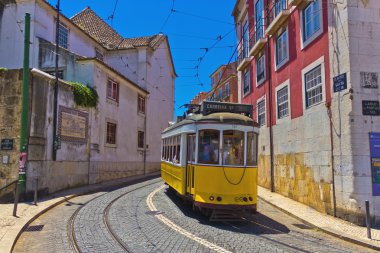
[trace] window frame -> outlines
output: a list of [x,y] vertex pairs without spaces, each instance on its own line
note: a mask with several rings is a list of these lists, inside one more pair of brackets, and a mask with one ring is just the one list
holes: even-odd
[[[268,125],[266,124],[267,118],[266,107],[266,103],[265,94],[264,96],[257,100],[256,106],[257,110],[256,109],[257,113],[257,123],[259,124],[259,128],[260,127]],[[259,117],[259,116],[263,114],[259,114],[259,104],[260,104],[263,103],[264,105],[264,119],[263,124],[260,124]]]
[[[119,101],[120,85],[119,83],[110,78],[108,78],[107,83],[106,97],[110,100],[118,103]],[[113,97],[114,86],[115,84],[116,90],[116,98]],[[111,92],[111,94],[109,94],[109,84],[112,83]]]
[[[69,30],[68,26],[61,22],[59,22],[59,32],[58,41],[58,45],[63,48],[68,49],[69,43],[69,38],[70,28]],[[63,38],[62,31],[62,30],[66,31],[66,38]],[[67,40],[65,42],[67,43],[63,44],[62,43],[62,39],[63,39]]]
[[[266,80],[266,71],[265,58],[265,54],[261,54],[263,55],[259,56],[255,62],[256,72],[256,87],[258,87],[263,84]],[[263,68],[263,72],[264,74],[262,79],[260,80],[258,80],[258,65],[259,67],[258,63],[262,58],[263,64],[262,62]]]
[[228,97],[230,94],[230,85],[228,81],[225,85],[225,97]]
[[[286,64],[289,60],[289,38],[288,27],[287,27],[281,31],[276,38],[275,43],[274,49],[275,53],[274,53],[275,71],[277,71],[278,70]],[[279,52],[278,47],[279,39],[281,39],[286,33],[286,49],[285,54],[286,52],[286,57],[283,58],[281,62],[279,62],[278,55]]]
[[[276,108],[276,121],[279,122],[280,122],[285,119],[290,118],[289,116],[291,115],[291,105],[290,100],[291,96],[290,91],[290,81],[288,80],[283,83],[277,86],[275,90]],[[287,89],[288,101],[287,99],[288,114],[280,118],[279,116],[278,105],[279,107],[278,100],[278,92],[286,88]]]
[[[137,148],[140,149],[144,149],[145,141],[145,132],[141,130],[138,130],[137,137]],[[140,138],[142,137],[142,146],[140,145],[141,143],[140,144],[141,139]],[[142,136],[141,135],[142,133]]]
[[138,113],[143,114],[145,115],[146,113],[146,100],[144,96],[140,94],[138,94],[138,106],[137,104]]
[[305,8],[300,11],[300,24],[301,34],[300,38],[301,42],[301,50],[305,49],[309,44],[310,44],[322,34],[324,30],[323,18],[323,14],[322,1],[320,0],[316,0],[319,4],[319,20],[320,26],[319,30],[315,31],[309,38],[305,39],[305,29],[304,24],[305,24],[304,20],[305,16],[305,10],[313,4],[315,3],[313,2],[309,3]]
[[[117,122],[110,120],[106,120],[105,142],[105,146],[112,147],[116,147],[117,143]],[[110,142],[109,133],[109,126],[111,126],[111,125],[115,127],[114,132],[114,137],[113,135],[114,141],[115,142]]]
[[[303,103],[303,107],[304,111],[309,111],[316,106],[321,104],[325,102],[326,100],[326,90],[325,69],[325,63],[324,56],[323,56],[318,59],[304,68],[301,72],[302,76],[302,89]],[[309,72],[319,66],[320,65],[321,67],[321,75],[322,95],[322,100],[317,103],[307,107],[306,104],[306,91],[305,74]]]
[[[247,69],[246,67],[242,73],[243,77],[242,80],[243,78],[243,97],[248,96],[246,95],[250,94],[251,90],[251,86],[250,79],[251,79],[250,74],[250,69],[248,65]],[[246,83],[248,83],[248,90],[246,91],[245,92]],[[246,76],[247,74],[247,78],[246,80]]]

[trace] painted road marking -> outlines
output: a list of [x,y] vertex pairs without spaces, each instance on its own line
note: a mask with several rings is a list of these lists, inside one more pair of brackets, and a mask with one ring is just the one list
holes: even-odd
[[[214,244],[191,233],[175,224],[167,218],[162,215],[162,214],[159,213],[154,216],[157,218],[166,225],[177,232],[199,243],[204,246],[217,252],[226,253],[233,253],[225,249]],[[146,200],[146,202],[150,210],[150,211],[155,212],[159,212],[153,203],[153,198],[156,193],[161,190],[166,186],[164,185],[155,190],[149,194]]]

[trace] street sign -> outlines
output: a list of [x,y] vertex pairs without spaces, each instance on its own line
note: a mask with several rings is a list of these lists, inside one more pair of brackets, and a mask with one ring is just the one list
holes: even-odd
[[13,139],[2,139],[1,142],[1,150],[13,150]]
[[339,75],[333,78],[333,88],[334,92],[338,92],[347,89],[347,77],[346,73]]
[[373,101],[363,100],[362,103],[362,111],[363,115],[372,116],[380,116],[380,106],[379,101]]

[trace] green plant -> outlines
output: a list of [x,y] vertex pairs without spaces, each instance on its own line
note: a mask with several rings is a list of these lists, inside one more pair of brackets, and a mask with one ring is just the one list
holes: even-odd
[[76,82],[70,82],[74,89],[73,92],[75,104],[86,107],[96,107],[98,100],[98,95],[96,90],[88,85],[86,85]]
[[0,71],[7,71],[9,69],[2,67],[0,67]]

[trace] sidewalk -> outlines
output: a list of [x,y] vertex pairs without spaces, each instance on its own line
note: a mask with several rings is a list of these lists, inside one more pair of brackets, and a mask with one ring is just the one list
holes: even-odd
[[27,202],[19,203],[17,209],[17,217],[13,217],[13,204],[0,204],[0,252],[5,253],[10,252],[22,229],[32,222],[36,217],[54,207],[66,201],[79,195],[105,190],[111,187],[121,186],[133,181],[145,178],[151,178],[159,176],[159,172],[151,174],[138,176],[116,180],[103,183],[79,187],[58,192],[44,198],[38,200],[37,207],[31,202]]
[[279,194],[270,192],[269,190],[258,186],[258,195],[260,199],[280,209],[286,213],[313,227],[317,228],[331,235],[353,243],[357,244],[377,250],[380,250],[380,229],[371,229],[372,240],[367,238],[367,228],[355,225],[341,219],[325,214],[323,214],[305,205],[285,197]]

